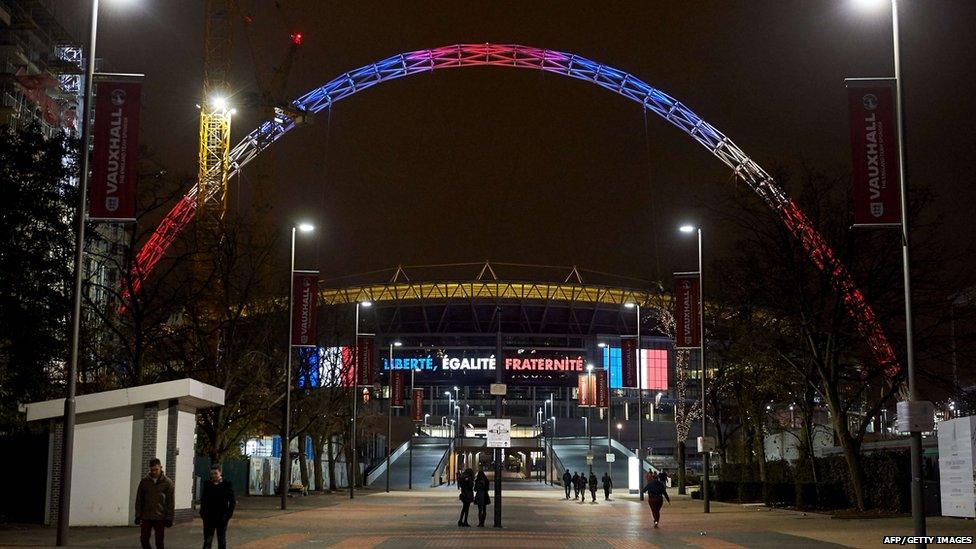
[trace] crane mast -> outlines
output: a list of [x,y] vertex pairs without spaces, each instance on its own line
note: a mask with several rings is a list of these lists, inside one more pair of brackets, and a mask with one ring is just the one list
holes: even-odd
[[230,86],[228,81],[232,39],[231,32],[232,0],[205,0],[205,51],[203,80],[204,84],[204,97],[201,103],[200,116],[198,191],[196,195],[196,215],[198,219],[221,219],[226,211],[228,170],[230,141],[231,116],[235,111],[228,106]]

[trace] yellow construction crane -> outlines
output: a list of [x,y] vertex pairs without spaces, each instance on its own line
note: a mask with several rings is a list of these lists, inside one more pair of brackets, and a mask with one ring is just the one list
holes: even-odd
[[205,0],[205,30],[204,93],[200,116],[198,192],[196,196],[196,218],[201,219],[217,217],[222,218],[226,210],[227,194],[227,180],[230,144],[231,118],[235,111],[229,105],[230,86],[228,81],[232,44],[232,0]]
[[[201,105],[200,128],[198,190],[196,198],[197,217],[223,216],[227,207],[227,177],[229,165],[231,118],[236,112],[230,105],[229,65],[232,47],[232,30],[235,19],[242,22],[254,65],[258,91],[260,115],[262,120],[274,118],[277,109],[283,108],[285,85],[303,36],[291,27],[281,2],[273,2],[290,35],[290,40],[284,61],[274,68],[261,57],[265,50],[255,37],[254,17],[242,9],[239,0],[206,0],[204,80],[204,100]],[[264,231],[270,229],[271,188],[274,177],[274,157],[267,155],[254,166],[254,209],[258,223]]]

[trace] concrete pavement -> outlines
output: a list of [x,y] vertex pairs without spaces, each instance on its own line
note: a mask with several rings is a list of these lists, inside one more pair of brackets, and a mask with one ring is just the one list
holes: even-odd
[[[457,528],[459,505],[454,487],[427,488],[387,493],[373,489],[362,491],[351,502],[344,493],[291,498],[288,512],[278,511],[276,498],[243,498],[230,528],[229,539],[231,547],[250,549],[313,547],[375,547],[379,548],[428,547],[638,548],[677,547],[735,548],[740,547],[878,547],[884,535],[911,535],[911,518],[839,520],[827,516],[713,502],[711,515],[701,514],[701,502],[675,496],[664,508],[660,530],[652,530],[649,509],[634,496],[617,494],[612,502],[583,503],[563,500],[562,490],[531,481],[507,482],[503,508],[503,528]],[[72,543],[84,547],[130,547],[138,545],[137,528],[72,528]],[[1,525],[0,546],[46,546],[54,542],[54,529],[36,526],[16,527]],[[201,522],[176,525],[167,532],[167,547],[199,547],[201,539]],[[930,535],[974,535],[975,522],[933,517],[929,522]],[[476,508],[472,507],[470,522],[476,525]],[[489,507],[488,525],[493,514]]]

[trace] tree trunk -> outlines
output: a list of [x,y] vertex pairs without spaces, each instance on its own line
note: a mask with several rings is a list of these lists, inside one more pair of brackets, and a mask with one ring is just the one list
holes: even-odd
[[[755,450],[757,454],[757,458],[759,470],[759,479],[762,484],[762,493],[763,501],[766,505],[770,504],[769,488],[766,469],[766,462],[764,442],[764,433],[761,423],[753,429],[753,442]],[[756,418],[763,416],[754,414]]]
[[832,385],[826,393],[828,406],[836,436],[843,450],[845,461],[848,467],[851,483],[855,498],[855,505],[859,511],[865,511],[864,486],[864,474],[861,461],[859,441],[854,439],[850,434],[847,415],[840,406],[840,399],[836,392],[836,387]]
[[290,479],[286,479],[285,474],[286,468],[286,464],[290,458],[290,440],[286,440],[283,423],[281,427],[280,438],[282,442],[281,447],[281,454],[279,472],[279,495],[283,494],[287,495],[288,487],[289,489]]
[[323,437],[320,433],[312,436],[313,446],[313,489],[320,492],[324,491],[324,480],[322,474],[322,467],[323,457],[322,453],[323,445]]
[[678,494],[682,495],[686,495],[685,450],[685,441],[677,441],[678,451]]
[[855,497],[855,505],[859,511],[865,511],[864,485],[865,481],[859,448],[859,444],[848,435],[840,437],[841,444],[848,468]]
[[327,458],[329,478],[329,491],[333,492],[337,491],[338,487],[335,474],[336,470],[335,464],[336,464],[335,456],[334,439],[330,433],[326,438],[327,450]]
[[301,448],[299,452],[299,465],[301,476],[301,481],[306,490],[308,490],[309,484],[309,476],[307,456],[304,448]]

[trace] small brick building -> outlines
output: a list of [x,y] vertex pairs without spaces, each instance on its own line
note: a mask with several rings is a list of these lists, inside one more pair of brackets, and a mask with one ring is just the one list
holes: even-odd
[[[224,404],[224,390],[188,378],[160,383],[79,396],[76,400],[76,424],[74,442],[70,515],[70,526],[120,526],[133,524],[135,492],[139,482],[148,472],[148,460],[156,456],[161,460],[165,474],[175,482],[175,504],[177,520],[191,517],[194,443],[197,410]],[[60,481],[64,398],[27,404],[27,421],[47,420],[50,424],[46,509],[46,524],[56,524]]]

